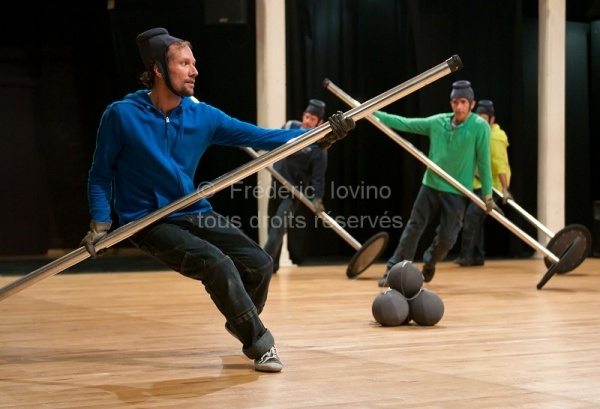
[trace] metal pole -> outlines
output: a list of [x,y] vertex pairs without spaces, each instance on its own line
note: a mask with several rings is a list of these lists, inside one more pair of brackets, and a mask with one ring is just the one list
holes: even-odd
[[[445,179],[457,189],[484,210],[486,210],[485,203],[476,195],[465,187],[432,161],[423,153],[387,126],[382,123],[373,115],[368,115],[367,119],[378,128],[407,150],[423,163]],[[532,247],[544,254],[546,258],[555,263],[559,262],[559,258],[538,242],[532,238],[497,211],[493,210],[489,214],[514,233]],[[359,102],[355,100],[328,80],[324,84],[328,89],[351,107],[359,105]]]
[[[527,219],[530,223],[546,234],[548,237],[552,238],[556,235],[544,225],[527,212],[519,205],[512,199],[508,199],[507,203],[515,209],[520,212],[523,217]],[[494,192],[501,198],[503,198],[502,192],[495,188],[493,188]]]
[[[348,233],[332,218],[324,212],[318,212],[314,205],[303,193],[287,180],[271,166],[266,167],[277,180],[298,198],[337,233],[349,244],[357,251],[349,263],[346,274],[350,278],[355,278],[367,268],[382,254],[390,236],[385,232],[380,232],[373,236],[363,244],[359,242]],[[260,155],[251,148],[241,148],[256,158]]]
[[[187,195],[156,211],[116,229],[95,245],[97,251],[110,247],[127,238],[156,221],[180,209],[184,208],[225,188],[315,142],[322,138],[331,130],[329,122],[324,123],[313,129],[281,146],[266,153],[259,158],[255,159],[200,187],[194,192]],[[423,73],[347,111],[344,115],[358,121],[366,116],[443,77],[462,68],[462,63],[457,54]],[[5,299],[46,278],[62,271],[89,257],[89,253],[81,246],[72,252],[36,270],[5,286],[0,289],[0,302]]]
[[[265,168],[284,186],[296,197],[314,213],[341,236],[346,242],[356,250],[360,249],[361,244],[348,233],[330,216],[326,213],[321,211],[319,213],[314,205],[305,195],[286,179],[270,165]],[[261,156],[256,151],[248,147],[241,148],[248,153],[251,157],[257,158]]]

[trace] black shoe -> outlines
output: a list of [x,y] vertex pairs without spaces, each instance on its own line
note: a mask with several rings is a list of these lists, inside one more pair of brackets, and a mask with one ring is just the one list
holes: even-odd
[[389,271],[389,268],[387,268],[383,276],[383,277],[378,280],[378,286],[380,287],[384,287],[388,286],[387,283]]
[[457,258],[459,259],[455,260],[455,263],[462,267],[467,267],[473,265],[473,262],[471,258]]
[[422,270],[423,280],[423,281],[427,283],[431,281],[433,278],[435,274],[435,265],[424,265]]
[[461,258],[456,260],[456,263],[460,265],[461,267],[478,266],[482,266],[484,265],[484,261],[479,259],[475,260],[470,258]]

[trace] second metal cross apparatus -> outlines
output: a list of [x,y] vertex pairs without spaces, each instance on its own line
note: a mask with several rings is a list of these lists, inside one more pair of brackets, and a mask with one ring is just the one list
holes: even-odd
[[[528,214],[513,201],[509,199],[508,203],[518,210],[532,223],[552,238],[546,248],[522,230],[499,212],[494,210],[489,214],[533,248],[543,254],[546,265],[548,269],[536,286],[539,291],[556,274],[565,274],[573,270],[583,262],[591,250],[591,234],[584,226],[577,224],[567,226],[555,234],[550,231],[538,221]],[[485,203],[476,195],[451,176],[419,150],[387,126],[382,123],[373,115],[369,114],[367,118],[370,122],[423,163],[430,168],[484,210],[486,209]],[[351,107],[361,106],[359,102],[355,100],[328,79],[325,79],[322,85]]]

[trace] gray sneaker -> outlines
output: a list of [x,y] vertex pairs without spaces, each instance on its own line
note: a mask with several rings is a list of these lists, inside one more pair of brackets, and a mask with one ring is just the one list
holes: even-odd
[[254,370],[262,372],[280,372],[283,368],[282,363],[278,355],[277,350],[275,346],[274,346],[259,358],[254,360]]

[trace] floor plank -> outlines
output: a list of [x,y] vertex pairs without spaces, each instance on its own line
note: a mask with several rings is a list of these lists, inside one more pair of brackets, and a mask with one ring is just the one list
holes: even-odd
[[[263,320],[274,334],[285,368],[281,374],[255,373],[249,360],[242,355],[239,344],[223,328],[224,321],[199,283],[169,271],[66,274],[54,275],[0,302],[0,408],[383,408],[390,407],[435,408],[585,408],[600,407],[600,313],[600,259],[589,258],[573,272],[555,276],[539,291],[535,287],[547,269],[541,259],[488,261],[484,267],[462,268],[449,262],[440,264],[434,280],[423,287],[440,295],[446,312],[437,326],[423,327],[413,324],[383,328],[373,320],[371,305],[381,290],[376,283],[385,266],[376,263],[354,280],[345,278],[346,265],[282,268],[273,278]],[[18,277],[0,276],[0,287],[9,284]]]

